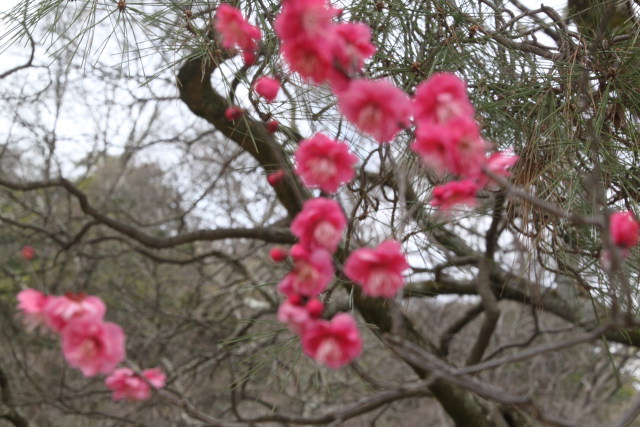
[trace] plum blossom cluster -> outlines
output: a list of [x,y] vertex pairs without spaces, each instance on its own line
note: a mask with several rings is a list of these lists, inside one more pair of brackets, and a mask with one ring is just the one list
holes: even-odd
[[[346,313],[339,313],[330,320],[321,319],[325,307],[318,298],[327,288],[334,276],[333,254],[337,251],[347,224],[347,219],[338,201],[321,197],[305,201],[301,211],[291,223],[291,232],[300,241],[288,251],[277,246],[270,251],[270,257],[277,263],[289,258],[292,265],[291,271],[278,283],[278,290],[287,297],[278,310],[278,319],[289,326],[290,331],[300,336],[303,350],[308,356],[333,369],[340,368],[359,356],[362,350],[362,341],[354,318]],[[364,293],[370,296],[393,297],[404,284],[402,272],[409,266],[398,242],[386,240],[376,249],[361,248],[355,251],[348,257],[344,269],[345,275],[355,283],[361,285]],[[318,134],[302,142],[296,153],[297,172],[307,186],[320,188],[329,193],[336,192],[339,186],[353,179],[353,166],[358,159],[348,151],[346,144],[333,140],[322,134]]]
[[[269,254],[274,261],[281,262],[289,258],[292,266],[291,270],[278,285],[278,290],[287,297],[278,310],[278,319],[289,326],[290,330],[300,337],[304,353],[324,365],[334,369],[344,366],[360,355],[362,348],[362,340],[354,318],[350,314],[341,313],[328,320],[321,318],[325,307],[318,298],[332,281],[335,273],[332,256],[338,248],[347,224],[347,219],[339,203],[331,199],[320,197],[305,201],[301,211],[291,223],[291,231],[300,241],[287,252],[284,248],[273,248]],[[296,153],[297,172],[307,186],[333,194],[341,185],[353,179],[354,174],[353,167],[358,159],[348,151],[347,145],[321,134],[316,134],[312,138],[302,141]],[[273,173],[269,177],[270,184],[274,185]]]
[[113,399],[145,400],[150,396],[149,384],[156,388],[164,387],[165,376],[160,369],[156,368],[143,371],[144,380],[127,368],[116,369],[117,365],[125,359],[125,336],[121,327],[117,324],[105,321],[106,306],[100,298],[82,293],[68,293],[61,296],[44,294],[34,289],[25,289],[17,294],[18,308],[22,313],[24,321],[28,329],[42,328],[55,334],[60,338],[63,356],[69,365],[80,370],[85,377],[93,377],[99,374],[112,374],[106,378],[106,384],[113,392]]
[[336,92],[348,87],[349,76],[361,70],[366,59],[372,57],[377,48],[370,42],[371,30],[367,25],[360,23],[335,23],[333,19],[341,14],[341,10],[333,8],[327,0],[298,0],[284,2],[282,10],[275,22],[275,32],[282,42],[281,51],[291,70],[318,84],[329,81]]
[[[451,73],[437,73],[418,86],[412,99],[389,81],[367,79],[359,76],[366,60],[375,54],[376,48],[371,42],[371,29],[364,23],[336,22],[342,11],[334,8],[328,0],[285,0],[279,15],[275,19],[275,31],[281,42],[280,49],[282,56],[292,71],[315,84],[329,83],[338,100],[338,106],[343,115],[362,132],[371,136],[379,143],[387,143],[394,139],[400,131],[410,126],[412,115],[415,126],[415,140],[411,146],[425,164],[441,176],[450,175],[457,179],[434,188],[431,204],[445,211],[457,205],[475,205],[477,192],[492,183],[485,171],[504,177],[519,158],[509,151],[487,154],[491,146],[480,136],[480,128],[474,117],[476,111],[467,96],[466,83]],[[297,171],[306,185],[332,194],[338,186],[352,178],[352,165],[355,161],[344,144],[319,134],[302,143],[296,155]],[[215,27],[222,36],[224,47],[239,47],[245,51],[253,47],[260,36],[259,30],[248,23],[239,10],[221,3],[216,14]],[[253,89],[270,103],[275,98],[280,87],[279,81],[269,77],[259,77]],[[230,107],[227,113],[228,120],[237,120],[243,112],[237,107]]]
[[250,24],[243,16],[240,10],[222,2],[217,8],[215,17],[213,23],[215,29],[221,37],[221,45],[227,49],[239,48],[242,52],[245,64],[250,65],[255,62],[256,56],[257,44],[261,37],[261,33],[259,28]]
[[300,241],[287,252],[281,248],[274,248],[269,255],[273,260],[279,262],[289,258],[292,266],[291,271],[278,283],[278,290],[287,297],[278,310],[278,319],[289,326],[290,330],[300,336],[303,350],[307,355],[330,368],[337,369],[347,364],[362,352],[362,341],[355,321],[351,315],[342,312],[330,320],[320,318],[325,308],[318,298],[332,281],[335,273],[332,254],[337,250],[347,224],[347,219],[339,203],[334,200],[325,198],[315,198],[306,201],[301,211],[294,219],[291,225],[291,231]]
[[[320,318],[324,308],[318,297],[332,281],[335,272],[333,264],[332,255],[337,249],[347,222],[341,207],[335,200],[316,198],[307,201],[291,225],[291,231],[300,240],[288,253],[282,248],[273,248],[269,254],[274,261],[281,262],[289,257],[292,264],[292,271],[284,277],[277,287],[287,298],[278,309],[278,319],[289,326],[290,331],[300,336],[303,350],[308,356],[331,368],[337,369],[347,364],[362,352],[362,342],[355,321],[351,315],[344,313],[337,314],[329,321]],[[360,285],[364,293],[373,297],[393,297],[404,285],[403,273],[409,266],[398,242],[390,240],[382,243],[376,249],[362,248],[353,251],[345,262],[344,273],[353,282]]]
[[341,185],[350,181],[355,177],[354,166],[357,161],[357,157],[349,151],[347,144],[331,139],[322,133],[318,133],[310,139],[306,139],[301,142],[295,154],[296,172],[302,179],[306,186],[313,188],[319,188],[326,193],[335,193]]
[[[465,83],[452,73],[437,73],[418,86],[414,98],[410,99],[402,90],[385,80],[373,80],[357,77],[367,59],[377,51],[370,41],[371,33],[369,27],[361,23],[333,23],[334,18],[341,14],[325,0],[286,1],[276,21],[276,32],[282,41],[281,51],[291,70],[316,83],[329,82],[338,99],[338,106],[343,115],[361,131],[371,136],[379,143],[390,142],[401,130],[409,127],[413,115],[416,128],[412,149],[419,155],[424,163],[441,175],[450,174],[460,179],[434,188],[432,205],[446,210],[458,204],[475,205],[477,192],[491,182],[485,173],[485,169],[497,175],[508,176],[508,170],[519,158],[508,151],[486,156],[490,146],[480,135],[480,129],[474,117],[475,110],[467,96]],[[309,186],[311,172],[302,170],[303,179]],[[319,186],[317,174],[311,181]]]
[[332,7],[327,0],[299,0],[285,2],[282,11],[275,21],[276,33],[282,41],[280,50],[290,69],[317,84],[328,82],[339,100],[338,105],[342,113],[363,132],[368,134],[381,143],[391,141],[400,130],[410,125],[411,101],[405,93],[386,80],[372,80],[355,77],[362,71],[365,60],[375,55],[376,47],[371,42],[371,29],[364,23],[337,23],[333,20],[340,15],[341,11]]
[[451,174],[459,179],[434,187],[431,204],[445,210],[460,204],[475,206],[477,192],[491,182],[483,170],[487,170],[496,175],[509,176],[509,168],[519,159],[509,151],[495,153],[487,157],[490,146],[480,135],[480,129],[474,117],[475,110],[467,96],[465,83],[452,73],[437,73],[418,86],[413,101],[413,114],[416,127],[415,140],[411,147],[421,158],[422,162],[440,175]]
[[[450,175],[459,179],[434,188],[432,204],[445,210],[459,204],[475,205],[477,191],[491,183],[490,174],[506,176],[518,157],[509,152],[487,154],[491,145],[482,139],[473,106],[467,96],[465,83],[451,73],[438,73],[418,86],[413,99],[389,81],[363,78],[362,71],[366,60],[375,54],[376,48],[371,42],[371,29],[363,23],[339,22],[342,11],[333,7],[328,0],[283,0],[281,11],[274,21],[275,31],[281,42],[280,52],[291,71],[314,84],[328,84],[338,99],[338,107],[342,114],[361,131],[381,144],[390,142],[403,130],[416,123],[415,140],[411,147],[421,158],[423,163],[441,175]],[[319,298],[332,281],[335,273],[333,255],[338,248],[348,221],[341,207],[334,199],[321,197],[306,201],[301,211],[292,222],[291,231],[300,241],[288,251],[282,248],[271,249],[270,256],[276,262],[290,261],[291,270],[277,285],[286,298],[279,308],[278,318],[300,337],[304,353],[331,368],[344,366],[361,353],[362,343],[354,318],[342,312],[329,321],[322,318],[324,308]],[[354,178],[357,159],[349,150],[347,144],[319,133],[301,142],[295,154],[296,173],[307,187],[320,189],[324,194],[332,194]],[[399,242],[388,240],[373,248],[360,248],[351,253],[344,265],[344,275],[362,288],[362,292],[371,297],[393,298],[404,285],[403,272],[409,267]],[[253,51],[260,32],[249,24],[238,9],[222,3],[216,15],[215,28],[222,35],[223,47]],[[269,103],[275,99],[280,88],[279,80],[264,76],[256,80],[252,89]],[[269,185],[278,186],[286,176],[282,169],[268,175]],[[244,112],[238,107],[231,107],[226,112],[227,120],[237,120]],[[277,131],[277,122],[266,126],[270,133]]]

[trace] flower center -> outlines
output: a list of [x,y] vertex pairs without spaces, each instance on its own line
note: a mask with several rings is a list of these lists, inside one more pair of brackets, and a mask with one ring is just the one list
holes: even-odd
[[297,271],[297,282],[301,285],[306,284],[308,285],[316,282],[318,277],[318,271],[311,265],[305,262],[301,262],[299,268]]
[[81,351],[84,360],[91,360],[95,359],[99,351],[100,347],[100,343],[94,338],[87,338],[82,342],[81,347]]
[[370,294],[376,295],[385,294],[384,289],[390,285],[391,285],[393,281],[389,274],[386,270],[382,269],[374,269],[370,274],[367,283],[369,290]]
[[459,102],[455,100],[454,96],[450,93],[442,93],[437,96],[436,116],[439,123],[445,123],[451,119],[458,116],[462,115],[464,112],[462,106]]
[[322,157],[312,159],[308,162],[310,173],[314,181],[319,182],[323,182],[330,178],[335,176],[337,172],[336,166],[334,162],[328,158]]
[[336,364],[340,364],[340,360],[343,356],[343,353],[337,340],[334,338],[329,337],[329,338],[324,339],[318,348],[315,359],[319,362],[324,364],[328,366],[335,366]]
[[382,113],[379,107],[370,103],[362,109],[359,114],[357,121],[361,128],[365,129],[369,129],[378,126],[382,121]]
[[320,247],[332,249],[339,241],[341,237],[336,228],[333,224],[327,221],[321,221],[315,228],[313,235],[314,239]]

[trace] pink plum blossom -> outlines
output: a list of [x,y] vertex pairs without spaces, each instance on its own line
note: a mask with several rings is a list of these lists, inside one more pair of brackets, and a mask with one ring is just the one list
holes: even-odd
[[45,325],[45,315],[44,310],[49,299],[48,296],[34,289],[25,289],[18,293],[17,296],[18,303],[17,308],[21,310],[27,330],[32,330],[39,326]]
[[[496,175],[504,177],[509,177],[511,167],[519,160],[519,156],[515,155],[512,150],[492,153],[486,161],[485,168],[490,172]],[[480,178],[481,185],[485,185],[491,181],[489,177],[483,174]]]
[[253,87],[257,94],[265,98],[268,102],[272,102],[276,97],[280,88],[280,82],[273,78],[263,76],[258,79],[255,83]]
[[419,154],[423,162],[434,169],[438,174],[449,173],[465,177],[476,177],[480,175],[481,167],[485,161],[486,144],[480,136],[479,127],[473,118],[467,117],[458,117],[453,119],[446,125],[431,123],[423,123],[416,131],[416,139],[411,146],[412,150]]
[[339,313],[330,322],[325,320],[317,320],[304,330],[301,337],[303,352],[318,362],[333,369],[337,369],[349,363],[361,354],[362,350],[362,341],[355,321],[352,316],[346,313]]
[[301,334],[303,330],[307,327],[312,320],[308,309],[304,306],[294,304],[289,300],[285,300],[280,306],[278,310],[277,317],[280,322],[288,325],[290,331],[296,334]]
[[466,179],[462,181],[452,181],[434,188],[431,200],[431,205],[446,211],[457,205],[476,206],[476,195],[480,188],[477,182],[471,179]]
[[125,349],[124,344],[125,336],[121,328],[117,324],[102,321],[99,317],[91,316],[83,316],[72,321],[64,328],[61,335],[62,339],[62,349],[64,357],[70,365],[79,369],[87,377],[92,377],[99,373],[108,374],[125,358]]
[[147,369],[141,372],[144,379],[139,376],[132,370],[128,368],[120,368],[113,371],[105,380],[106,386],[113,391],[112,398],[115,401],[126,399],[130,401],[142,401],[148,399],[151,394],[150,385],[157,389],[165,386],[166,376],[160,368]]
[[216,30],[222,37],[221,42],[222,46],[228,49],[238,47],[244,51],[244,57],[245,63],[250,64],[255,60],[255,51],[257,47],[257,42],[261,36],[259,28],[249,24],[243,16],[240,10],[225,3],[221,3],[217,9],[214,21],[214,26]]
[[309,248],[322,248],[331,252],[335,252],[342,238],[342,234],[347,224],[346,218],[338,202],[330,199],[322,198],[316,198],[305,201],[301,211],[294,219],[291,225],[291,231],[299,240],[301,244]]
[[336,14],[336,10],[332,8],[327,0],[297,0],[295,1],[286,1],[283,6],[282,11],[277,17],[274,25],[277,36],[283,41],[286,42],[301,38],[323,38],[332,26],[332,19]]
[[358,79],[351,82],[347,90],[339,94],[339,108],[343,115],[356,126],[359,130],[372,136],[380,143],[391,141],[400,130],[408,126],[411,112],[411,102],[407,95],[401,90],[385,80]]
[[474,109],[467,96],[465,82],[451,73],[436,73],[427,80],[419,85],[416,91],[414,99],[413,112],[416,122],[419,126],[424,122],[429,123],[446,124],[455,117],[474,117]]
[[368,25],[361,23],[342,23],[334,26],[334,31],[336,35],[333,44],[334,67],[329,78],[332,84],[333,90],[339,92],[347,89],[352,74],[360,71],[364,64],[364,60],[373,56],[376,51],[376,46],[371,43],[371,30]]
[[50,296],[44,309],[45,319],[47,326],[58,333],[62,332],[69,322],[80,317],[89,316],[101,320],[106,312],[106,305],[99,297],[87,295],[83,293],[68,293],[63,296]]
[[318,133],[311,138],[301,141],[295,155],[297,165],[296,172],[308,187],[317,187],[328,193],[335,193],[339,186],[353,179],[355,174],[354,166],[357,161],[357,157],[349,152],[348,146],[344,143],[331,139],[324,134]]
[[279,291],[286,295],[298,295],[310,297],[316,296],[323,292],[329,284],[333,278],[334,270],[331,254],[324,249],[317,249],[311,250],[299,244],[291,248],[290,255],[293,260],[293,267],[291,272],[285,276],[278,286]]
[[327,80],[332,70],[333,63],[331,42],[323,39],[318,39],[300,38],[290,41],[286,41],[282,43],[281,48],[282,53],[291,70],[300,74],[303,78],[312,80],[315,83],[320,84]]
[[297,294],[293,294],[279,306],[277,317],[279,321],[288,325],[290,331],[296,334],[301,335],[305,330],[313,325],[323,312],[324,306],[320,300],[314,298],[310,299],[305,305]]
[[453,206],[462,204],[463,205],[472,206],[472,207],[476,205],[476,196],[479,186],[476,181],[469,179],[465,180],[459,181],[452,181],[434,188],[432,195],[431,205],[438,207],[443,210],[450,210]]
[[609,219],[609,230],[613,243],[624,249],[628,249],[638,244],[640,225],[631,211],[625,211],[623,212],[614,212]]
[[351,253],[344,266],[344,273],[349,279],[362,286],[363,292],[369,296],[391,298],[404,286],[404,280],[402,274],[409,266],[400,244],[396,241],[389,240],[380,244],[376,249],[360,248]]

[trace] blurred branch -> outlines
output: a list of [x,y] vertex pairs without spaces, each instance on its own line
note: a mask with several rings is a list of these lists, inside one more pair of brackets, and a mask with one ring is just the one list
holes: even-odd
[[31,52],[27,62],[21,65],[15,67],[4,72],[0,74],[0,79],[3,79],[16,72],[30,67],[33,65],[33,61],[35,53],[35,42],[31,34],[25,25],[25,32],[29,40]]
[[484,309],[484,320],[482,326],[475,343],[467,359],[467,364],[470,365],[474,364],[481,360],[486,349],[495,330],[500,313],[496,297],[493,292],[490,282],[491,280],[490,276],[499,233],[498,227],[501,221],[505,199],[503,193],[500,193],[495,196],[494,203],[494,207],[491,224],[485,236],[485,252],[479,263],[479,272],[476,280],[478,293],[481,297],[482,302]]
[[211,241],[235,238],[241,238],[256,239],[274,243],[292,243],[296,241],[287,229],[273,228],[224,228],[199,230],[172,237],[162,238],[152,236],[131,225],[123,223],[104,214],[90,204],[87,196],[68,180],[63,178],[46,181],[36,181],[28,183],[16,183],[0,177],[0,186],[19,191],[32,191],[56,187],[60,187],[76,198],[83,212],[102,224],[131,238],[148,247],[158,249],[172,247],[197,241]]
[[14,404],[12,394],[9,385],[8,379],[4,371],[0,367],[0,400],[5,407],[8,408],[8,412],[4,413],[0,413],[0,419],[3,418],[10,422],[16,427],[28,427],[29,424],[26,419],[21,416],[17,411]]

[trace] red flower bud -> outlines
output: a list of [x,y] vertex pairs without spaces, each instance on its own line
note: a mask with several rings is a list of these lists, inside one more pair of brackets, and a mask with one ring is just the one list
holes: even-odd
[[279,126],[279,122],[276,120],[271,120],[265,125],[267,126],[267,130],[269,134],[273,134],[277,131]]
[[268,175],[267,178],[268,181],[271,186],[275,186],[279,184],[282,180],[283,179],[285,174],[284,170],[281,169]]
[[270,250],[269,255],[272,260],[277,263],[284,261],[287,257],[289,252],[285,249],[281,247],[275,247]]
[[309,314],[312,318],[319,318],[322,313],[324,309],[324,305],[323,304],[320,300],[316,299],[312,299],[307,302],[306,308]]
[[300,295],[292,293],[288,296],[288,300],[291,304],[296,305],[300,305],[301,301],[302,303],[302,298]]
[[28,261],[32,260],[35,256],[35,249],[31,246],[27,245],[23,247],[21,251],[21,255],[24,260]]
[[224,115],[225,113],[225,118],[230,121],[234,121],[238,119],[244,114],[244,110],[240,107],[236,106],[233,106],[226,109]]

